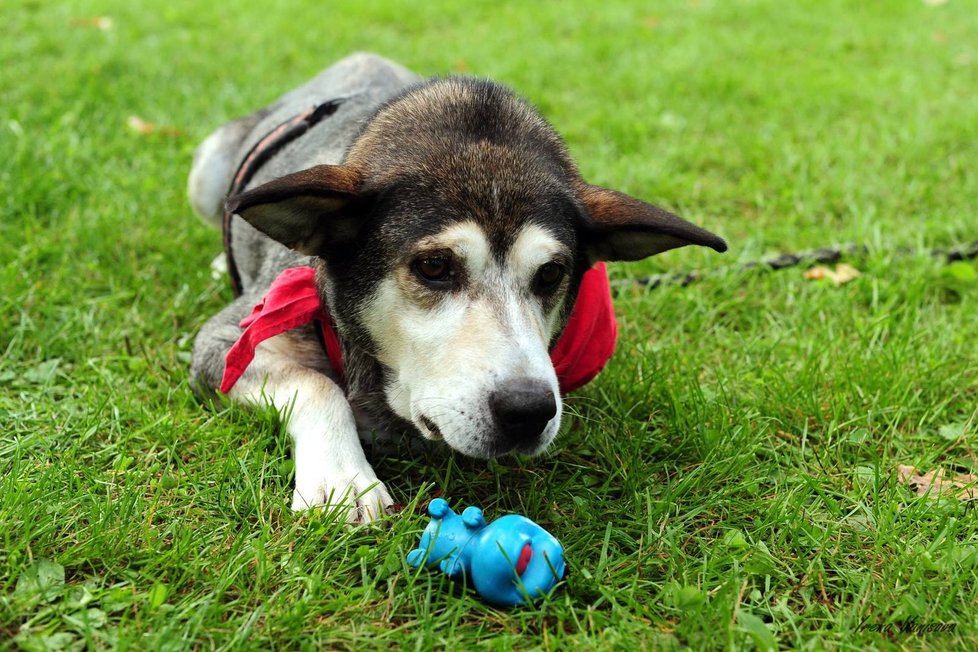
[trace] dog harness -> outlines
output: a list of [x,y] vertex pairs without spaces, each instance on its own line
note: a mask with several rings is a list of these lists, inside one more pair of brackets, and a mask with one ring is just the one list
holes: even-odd
[[[343,99],[336,99],[319,104],[296,116],[280,124],[258,141],[249,151],[243,160],[232,180],[226,196],[230,197],[241,192],[259,169],[286,145],[305,133],[324,118],[334,114],[342,103]],[[225,203],[222,222],[223,244],[230,281],[235,297],[241,296],[242,291],[240,275],[233,256],[231,234],[231,222],[232,214]]]
[[[345,382],[342,349],[337,331],[326,307],[321,303],[315,280],[315,268],[306,266],[286,269],[276,278],[263,298],[239,325],[244,331],[227,353],[220,392],[228,393],[254,358],[256,348],[262,341],[303,325],[314,323],[325,353],[341,384]],[[617,328],[605,263],[600,263],[585,271],[568,323],[550,353],[562,395],[588,383],[601,371],[614,352],[617,336]],[[243,161],[229,186],[228,197],[240,192],[261,166],[285,145],[301,135],[323,118],[336,112],[342,100],[334,100],[316,106],[282,123],[255,144]],[[242,294],[241,279],[234,261],[231,237],[231,213],[225,208],[223,219],[223,239],[231,285],[236,297]]]

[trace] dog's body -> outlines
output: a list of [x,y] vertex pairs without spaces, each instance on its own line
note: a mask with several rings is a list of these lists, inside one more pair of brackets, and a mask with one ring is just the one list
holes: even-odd
[[312,325],[300,326],[258,344],[254,359],[227,394],[234,400],[248,404],[271,404],[287,415],[296,465],[295,510],[325,503],[346,505],[349,521],[372,520],[393,501],[365,458],[357,433],[407,431],[445,442],[465,454],[488,457],[514,452],[534,454],[545,449],[559,429],[561,406],[558,380],[548,353],[567,323],[585,272],[598,260],[634,260],[678,246],[698,243],[723,251],[723,240],[657,208],[621,194],[583,183],[557,134],[531,108],[503,88],[485,81],[448,79],[425,82],[406,69],[374,55],[352,55],[267,108],[222,126],[198,148],[189,180],[190,201],[201,216],[218,223],[232,180],[256,143],[283,122],[319,103],[337,99],[336,111],[284,146],[257,170],[242,193],[228,199],[230,240],[243,294],[203,326],[194,346],[192,380],[203,391],[220,388],[228,351],[242,335],[241,323],[285,269],[314,266],[317,293],[335,324],[342,346],[343,378],[331,364]]

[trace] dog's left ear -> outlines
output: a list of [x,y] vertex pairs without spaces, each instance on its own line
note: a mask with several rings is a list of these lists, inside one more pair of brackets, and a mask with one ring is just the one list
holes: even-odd
[[360,224],[358,207],[362,180],[360,173],[350,167],[338,165],[320,165],[282,177],[227,199],[226,208],[230,213],[239,215],[258,230],[275,240],[303,254],[322,256],[327,251],[354,239]]
[[590,219],[586,225],[586,245],[591,262],[602,261],[636,261],[671,249],[689,245],[708,246],[719,252],[727,251],[727,244],[722,238],[669,212],[620,192],[596,186],[582,184],[579,195],[587,209]]

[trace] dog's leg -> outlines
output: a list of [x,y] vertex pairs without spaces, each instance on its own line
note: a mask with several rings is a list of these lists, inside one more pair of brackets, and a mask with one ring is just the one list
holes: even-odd
[[[248,405],[271,405],[279,412],[293,441],[293,456],[295,463],[295,486],[292,509],[299,510],[322,505],[342,509],[348,523],[367,522],[377,518],[393,505],[393,500],[366,459],[359,440],[353,412],[341,388],[324,374],[308,365],[308,361],[286,334],[271,338],[257,347],[255,358],[228,394],[232,400]],[[223,369],[223,357],[241,332],[236,325],[240,315],[255,300],[241,297],[214,317],[199,333],[194,352],[193,382],[200,389],[214,390],[219,384]]]
[[292,509],[299,510],[320,505],[344,506],[348,522],[366,522],[378,517],[394,503],[386,488],[377,478],[366,458],[359,440],[353,413],[342,390],[326,376],[260,346],[253,361],[246,372],[230,391],[229,396],[234,400],[249,404],[272,404],[287,422],[287,429],[294,442],[295,486]]

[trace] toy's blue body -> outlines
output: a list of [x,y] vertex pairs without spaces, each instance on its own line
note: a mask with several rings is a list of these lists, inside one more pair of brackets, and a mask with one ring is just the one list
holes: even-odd
[[424,564],[429,568],[438,567],[452,578],[464,576],[485,600],[497,606],[512,606],[525,603],[548,593],[564,575],[565,565],[562,546],[552,535],[531,520],[519,515],[506,515],[487,525],[480,508],[473,506],[466,508],[460,516],[453,511],[445,500],[438,498],[430,503],[428,510],[432,520],[423,533],[418,548],[409,553],[407,560],[414,568]]

